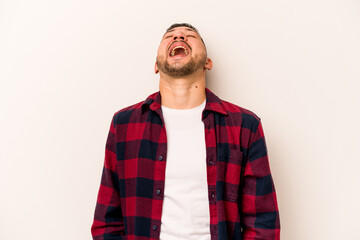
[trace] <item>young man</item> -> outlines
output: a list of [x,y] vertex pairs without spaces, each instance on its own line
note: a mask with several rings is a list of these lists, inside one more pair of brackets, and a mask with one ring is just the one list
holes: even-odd
[[186,240],[245,239],[280,240],[280,224],[275,190],[270,171],[264,137],[260,119],[253,113],[245,109],[220,99],[205,86],[205,71],[212,69],[212,60],[208,58],[205,45],[197,29],[188,24],[173,24],[165,33],[158,49],[155,72],[160,74],[160,91],[149,96],[146,100],[118,111],[113,117],[106,145],[105,161],[92,230],[94,240],[119,239],[139,239]]

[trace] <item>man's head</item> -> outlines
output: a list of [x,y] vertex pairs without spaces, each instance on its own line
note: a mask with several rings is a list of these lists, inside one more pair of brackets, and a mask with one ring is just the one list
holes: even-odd
[[155,67],[155,72],[158,73],[159,71],[171,77],[184,77],[190,75],[195,72],[201,70],[205,71],[205,69],[210,70],[212,67],[212,62],[207,56],[206,47],[203,40],[195,27],[189,24],[184,23],[178,24],[179,23],[171,25],[167,30],[165,34],[164,34],[159,47]]

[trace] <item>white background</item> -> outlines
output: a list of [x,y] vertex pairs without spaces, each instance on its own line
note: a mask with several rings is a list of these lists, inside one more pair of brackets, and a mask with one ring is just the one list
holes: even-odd
[[224,1],[161,1],[108,1],[80,0],[50,1],[46,0],[20,1],[0,0],[0,7],[0,223],[0,239],[13,240],[27,239],[36,240],[82,240],[91,239],[90,231],[102,169],[106,138],[113,113],[122,108],[141,101],[158,89],[158,77],[153,70],[158,44],[166,28],[174,22],[189,22],[198,28],[207,45],[214,67],[207,75],[207,86],[220,97],[253,111],[262,119],[279,203],[283,240],[360,240],[359,222],[360,212],[360,136],[360,100],[358,95],[360,84],[360,2],[356,0],[286,0]]

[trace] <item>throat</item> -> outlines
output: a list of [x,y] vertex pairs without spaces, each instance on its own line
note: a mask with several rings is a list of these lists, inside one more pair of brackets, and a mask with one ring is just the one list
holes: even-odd
[[177,49],[176,48],[173,56],[186,56],[187,55],[184,49],[180,48]]

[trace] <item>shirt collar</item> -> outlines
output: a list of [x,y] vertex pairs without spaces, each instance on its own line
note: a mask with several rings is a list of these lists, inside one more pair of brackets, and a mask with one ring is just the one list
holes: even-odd
[[[207,110],[219,113],[224,115],[228,115],[220,99],[212,92],[207,88],[205,88],[206,94],[206,102],[205,109],[203,110]],[[150,95],[141,105],[142,112],[143,112],[150,108],[151,110],[156,111],[160,109],[161,109],[161,96],[159,91]]]

